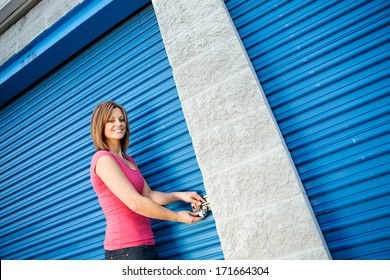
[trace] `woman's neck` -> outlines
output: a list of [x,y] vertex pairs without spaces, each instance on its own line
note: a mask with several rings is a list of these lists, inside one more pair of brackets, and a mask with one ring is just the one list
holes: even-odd
[[115,154],[120,157],[122,157],[122,151],[121,147],[120,142],[116,143],[108,143],[110,151],[111,152]]

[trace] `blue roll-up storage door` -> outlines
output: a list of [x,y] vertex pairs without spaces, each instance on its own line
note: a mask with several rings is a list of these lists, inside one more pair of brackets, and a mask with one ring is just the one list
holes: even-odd
[[[1,109],[1,169],[0,173],[1,191],[0,211],[1,219],[0,259],[102,259],[105,224],[105,219],[89,179],[89,164],[94,151],[89,130],[90,118],[93,109],[98,103],[111,99],[123,105],[128,110],[131,132],[129,153],[133,156],[152,188],[161,191],[196,191],[205,195],[202,177],[194,153],[169,65],[153,9],[151,5],[109,33],[40,82]],[[224,259],[212,214],[196,225],[188,225],[164,221],[152,221],[161,259]],[[179,202],[170,206],[174,210],[191,210],[190,205]]]
[[249,56],[296,166],[330,251],[333,259],[390,259],[390,115],[390,60],[390,1],[260,1],[226,0],[225,2]]

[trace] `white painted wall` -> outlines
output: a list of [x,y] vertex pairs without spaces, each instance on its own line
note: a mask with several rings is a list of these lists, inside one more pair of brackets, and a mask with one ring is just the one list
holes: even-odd
[[[34,39],[51,26],[77,5],[84,0],[66,0],[62,1],[50,0],[41,0],[37,5],[32,8],[29,12],[2,34],[0,34],[0,66],[6,61],[25,47]],[[7,2],[6,0],[0,0]]]

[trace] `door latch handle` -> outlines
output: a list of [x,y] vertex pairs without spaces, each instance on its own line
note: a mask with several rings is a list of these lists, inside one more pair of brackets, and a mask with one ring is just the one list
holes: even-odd
[[198,210],[195,205],[192,205],[192,211],[198,214],[198,216],[205,218],[203,217],[206,217],[208,212],[211,211],[211,207],[207,196],[205,196],[202,198],[206,201],[204,202],[202,202]]

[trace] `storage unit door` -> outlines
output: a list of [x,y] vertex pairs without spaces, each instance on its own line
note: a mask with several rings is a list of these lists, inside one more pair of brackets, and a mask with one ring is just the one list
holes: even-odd
[[390,60],[390,1],[260,1],[226,0],[225,2],[249,56],[297,169],[333,259],[390,259],[390,116]]
[[[99,103],[111,99],[125,106],[129,115],[131,133],[129,154],[133,156],[151,187],[160,191],[196,191],[205,195],[202,177],[197,163],[161,37],[153,9],[150,5],[95,43],[23,94],[18,97],[1,109],[1,169],[0,173],[1,191],[0,211],[1,219],[1,259],[103,259],[103,241],[105,234],[105,219],[89,179],[89,166],[94,150],[89,131],[90,119],[93,108]],[[153,221],[160,259],[223,259],[222,253],[212,213],[206,219],[194,225]],[[170,207],[175,210],[191,210],[191,205],[177,202]]]

